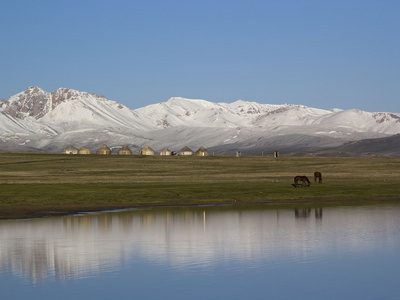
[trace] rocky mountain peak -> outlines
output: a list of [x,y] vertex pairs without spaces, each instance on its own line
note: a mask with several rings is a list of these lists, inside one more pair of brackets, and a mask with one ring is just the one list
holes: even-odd
[[22,119],[26,116],[31,116],[39,118],[42,115],[48,111],[47,105],[49,98],[48,94],[45,91],[38,87],[28,87],[25,91],[11,97],[10,98],[4,110],[8,114],[16,118]]
[[77,98],[82,97],[88,96],[88,93],[78,91],[66,88],[60,88],[50,93],[51,104],[51,108],[53,109],[61,103],[66,101],[79,99]]
[[38,119],[42,117],[55,108],[62,102],[72,101],[93,96],[99,99],[107,99],[103,96],[99,96],[95,94],[89,94],[86,92],[82,92],[66,88],[61,88],[49,93],[38,87],[28,87],[25,91],[13,96],[7,102],[6,100],[0,101],[0,107],[3,107],[4,112],[14,117],[14,118],[23,119],[28,116]]

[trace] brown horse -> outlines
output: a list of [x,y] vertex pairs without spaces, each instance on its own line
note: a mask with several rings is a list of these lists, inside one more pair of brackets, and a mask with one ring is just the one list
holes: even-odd
[[315,173],[314,171],[314,179],[316,183],[317,181],[318,178],[318,182],[321,183],[322,183],[322,174],[320,172],[316,171]]
[[302,181],[302,186],[310,186],[311,184],[310,180],[304,175],[305,176],[295,176],[294,179],[294,186],[298,186],[299,185],[299,181]]

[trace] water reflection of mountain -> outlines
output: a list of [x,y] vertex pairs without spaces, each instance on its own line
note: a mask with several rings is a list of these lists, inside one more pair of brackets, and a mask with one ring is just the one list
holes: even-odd
[[335,208],[325,209],[322,220],[322,209],[292,209],[288,210],[264,209],[231,210],[224,208],[204,208],[189,209],[166,209],[125,212],[43,219],[0,222],[0,272],[10,271],[17,275],[27,276],[33,281],[51,277],[57,279],[78,278],[112,270],[123,264],[141,260],[157,263],[163,263],[175,268],[185,267],[192,264],[205,267],[213,265],[213,261],[222,259],[255,261],[259,259],[294,258],[324,250],[332,246],[339,247],[367,248],[372,246],[376,239],[371,237],[379,227],[385,227],[379,237],[379,244],[390,242],[393,237],[393,228],[399,228],[398,223],[399,209],[387,211],[364,210],[360,208]]

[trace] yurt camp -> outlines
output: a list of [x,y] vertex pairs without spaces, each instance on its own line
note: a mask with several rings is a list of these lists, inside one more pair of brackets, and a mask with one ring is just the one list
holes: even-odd
[[109,148],[104,144],[97,150],[96,154],[103,155],[111,155],[111,149]]
[[119,154],[117,155],[132,155],[132,152],[127,145],[124,145],[123,147],[119,149],[117,153]]
[[143,147],[139,152],[140,155],[155,155],[155,151],[150,147],[147,145]]
[[208,156],[209,154],[207,150],[203,147],[200,147],[195,153],[196,156]]
[[179,156],[190,156],[194,155],[194,152],[188,147],[186,146],[182,148],[178,153]]
[[61,153],[66,154],[78,154],[79,150],[76,148],[72,146],[69,146],[61,151],[63,152]]
[[169,156],[173,153],[167,148],[165,148],[160,151],[160,155],[165,156]]
[[91,154],[91,153],[90,149],[84,146],[84,148],[83,146],[80,150],[79,148],[79,154]]

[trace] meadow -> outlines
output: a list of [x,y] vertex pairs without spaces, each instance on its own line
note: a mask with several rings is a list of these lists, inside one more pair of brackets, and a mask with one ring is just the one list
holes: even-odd
[[[72,155],[49,153],[17,152],[0,152],[0,218],[19,218],[45,216],[73,213],[77,212],[149,206],[226,204],[267,202],[276,203],[295,203],[304,202],[313,203],[400,200],[400,159],[395,158],[327,157],[302,157],[244,156],[240,157],[219,155],[204,157],[162,156]],[[292,184],[295,175],[307,175],[312,183],[310,187],[293,188]],[[323,184],[314,183],[313,175],[314,171],[321,171],[323,179]]]

